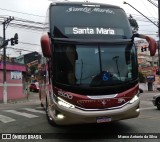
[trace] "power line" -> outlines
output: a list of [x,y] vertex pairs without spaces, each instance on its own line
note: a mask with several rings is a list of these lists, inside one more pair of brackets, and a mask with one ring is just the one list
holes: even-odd
[[44,18],[46,16],[37,15],[23,12],[16,11],[2,8],[0,8],[0,10],[9,11],[11,12],[23,14],[32,16],[43,17]]
[[158,8],[158,5],[152,1],[150,0],[148,0],[149,2]]
[[152,15],[152,14],[149,7],[148,9],[146,5],[146,2],[143,1],[145,0],[142,0],[143,5],[144,5],[150,14]]
[[139,24],[137,25],[141,27],[146,26],[151,26],[152,24],[143,25]]
[[[154,4],[150,6],[151,6],[154,12],[154,13],[159,14],[157,13],[158,11],[157,11],[157,7],[155,11],[155,7],[154,7]],[[155,3],[156,4],[156,3]]]
[[[147,19],[145,18],[141,15],[130,13],[125,13],[129,16],[129,15],[133,15],[131,16],[134,17],[135,19],[135,17],[143,19]],[[147,17],[150,19],[158,21],[158,14],[156,19],[156,17]]]
[[[11,25],[15,24],[19,27],[20,26],[24,26],[25,28],[34,29],[43,30],[44,24],[45,23],[40,22],[32,21],[20,18],[16,17],[14,21],[18,21],[10,24],[13,24]],[[142,21],[142,18],[143,20],[145,18],[140,15],[132,14],[130,15],[134,15],[134,18],[138,21],[140,21],[144,22],[144,21],[144,20]],[[156,22],[157,21],[158,23],[158,19],[154,17],[149,17],[149,18],[154,20],[151,20]],[[40,26],[35,26],[35,24],[42,25]],[[1,16],[0,18],[7,18],[3,16],[4,17]],[[23,23],[27,23],[29,24],[24,24],[26,25],[22,24]],[[149,21],[145,21],[146,22],[150,22]],[[22,22],[22,23],[18,23],[18,22]],[[31,24],[33,25],[28,25]]]
[[[30,15],[35,16],[41,17],[45,17],[46,16],[37,15],[29,13],[27,13],[16,11],[6,9],[0,8],[2,10],[4,10],[18,13]],[[24,22],[30,22],[28,21],[33,22],[35,21],[32,21],[20,18],[19,19],[20,21],[20,19]],[[158,20],[158,18],[152,17],[147,17],[151,19],[153,18]],[[133,14],[130,15],[140,16],[143,17],[141,15]],[[2,15],[8,17],[10,15]],[[15,17],[15,21],[17,19],[18,21],[18,18]],[[40,22],[39,22],[39,24],[44,24]],[[128,13],[127,13],[128,15],[130,14]],[[3,18],[5,18],[4,16]],[[36,23],[38,23],[37,21]]]
[[[7,48],[20,51],[24,51],[31,52],[35,52],[35,51],[27,50],[20,48],[7,47]],[[36,51],[36,52],[37,52],[38,51]]]
[[24,24],[12,23],[10,24],[13,25],[24,27],[31,28],[32,29],[43,30],[43,27],[31,25]]
[[30,43],[24,42],[20,42],[18,43],[25,44],[37,46],[41,46],[38,44]]
[[14,28],[19,29],[19,27],[22,31],[31,33],[32,34],[33,33],[38,34],[42,34],[42,30],[38,30],[27,28],[16,26],[10,26],[10,28],[12,28],[16,29]]
[[[32,24],[36,24],[43,25],[45,24],[43,22],[33,21],[21,18],[17,17],[13,17],[15,18],[14,21],[25,22]],[[0,15],[1,20],[2,19],[4,19],[10,16],[8,15]]]
[[[16,27],[20,27],[21,28],[22,27],[23,28],[33,29],[36,30],[34,29],[42,31],[44,28],[43,26],[35,26],[34,24],[32,25],[28,24],[16,23],[15,22],[13,23],[14,22],[10,23],[10,26],[14,27],[12,26]],[[0,21],[1,23],[1,19]]]
[[141,31],[153,33],[156,33],[153,31],[143,30],[139,30]]
[[[15,23],[10,23],[10,26],[13,27],[21,28],[31,30],[37,30],[37,33],[39,31],[43,31],[44,27],[40,26],[37,26],[26,24],[17,23],[13,22]],[[141,19],[133,17],[138,21],[145,22],[146,23],[150,23],[152,22]],[[1,19],[0,21],[1,23]],[[150,24],[150,25],[151,25],[152,24]],[[147,25],[146,24],[146,26],[147,26]]]

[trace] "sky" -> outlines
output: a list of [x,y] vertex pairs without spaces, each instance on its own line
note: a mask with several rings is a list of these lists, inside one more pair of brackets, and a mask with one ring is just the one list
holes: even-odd
[[[46,0],[0,0],[0,36],[3,37],[3,30],[2,21],[4,21],[4,17],[8,17],[11,16],[15,17],[15,20],[11,21],[11,23],[21,24],[25,25],[26,24],[31,26],[35,26],[42,27],[42,25],[38,23],[42,23],[45,21],[45,17],[47,9],[49,5],[52,1]],[[150,3],[148,0],[88,0],[91,2],[95,2],[109,4],[115,5],[119,6],[124,9],[128,16],[130,13],[137,21],[139,26],[139,30],[138,33],[145,34],[150,36],[158,40],[157,34],[158,28],[141,15],[135,10],[128,5],[122,3],[125,1],[130,4],[154,22],[158,22],[158,8]],[[19,44],[12,46],[9,44],[7,48],[7,56],[12,57],[14,57],[32,52],[33,51],[41,52],[40,43],[40,38],[42,34],[42,30],[39,30],[26,28],[13,25],[11,25],[11,24],[7,26],[6,31],[6,39],[9,39],[13,37],[15,33],[18,33],[19,39]],[[84,3],[84,0],[68,0],[71,1],[83,1]],[[153,2],[157,4],[157,0],[152,0]],[[37,23],[36,24],[32,22],[33,23],[29,23],[29,21],[33,21]],[[21,22],[23,21],[27,21],[27,23],[25,22]],[[1,50],[0,52],[2,52],[2,48]]]

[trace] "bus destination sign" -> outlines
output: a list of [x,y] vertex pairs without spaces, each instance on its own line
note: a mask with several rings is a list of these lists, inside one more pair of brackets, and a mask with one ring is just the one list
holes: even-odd
[[65,34],[69,34],[80,35],[87,35],[85,34],[94,35],[124,35],[124,31],[121,29],[106,28],[102,27],[93,27],[95,28],[89,27],[65,27]]

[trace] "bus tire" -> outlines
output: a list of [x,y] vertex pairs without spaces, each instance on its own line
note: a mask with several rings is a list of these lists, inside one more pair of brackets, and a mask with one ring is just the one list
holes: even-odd
[[43,107],[45,106],[43,105],[41,101],[40,106]]
[[[41,101],[41,97],[41,93],[39,91],[39,98],[40,100]],[[40,101],[40,105],[41,107],[45,107],[44,106],[42,103],[42,101],[41,103]]]
[[47,119],[50,125],[55,126],[56,126],[56,124],[52,119],[49,114],[49,108],[47,98],[46,99],[46,113]]
[[158,98],[156,102],[157,108],[159,111],[160,109],[160,98]]

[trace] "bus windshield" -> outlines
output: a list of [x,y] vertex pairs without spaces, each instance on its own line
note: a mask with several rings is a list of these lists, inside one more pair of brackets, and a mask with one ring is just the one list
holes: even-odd
[[[70,3],[66,5],[59,3],[51,6],[50,17],[50,32],[52,40],[53,53],[54,61],[54,72],[55,80],[57,83],[74,86],[87,87],[98,87],[111,86],[128,82],[134,79],[137,79],[137,71],[132,67],[137,67],[137,64],[135,47],[132,42],[123,42],[131,40],[132,34],[130,26],[126,15],[124,11],[120,8],[115,6],[107,5],[92,5],[74,4]],[[62,39],[64,40],[60,42],[54,41]],[[119,40],[121,44],[114,43]],[[82,43],[78,41],[86,41]],[[71,42],[65,42],[65,40],[69,41]],[[108,45],[107,42],[111,42]],[[98,41],[97,43],[93,41]],[[84,43],[89,42],[91,43]]]
[[137,67],[136,53],[135,48],[132,43],[128,44],[118,45],[114,44],[114,43],[110,45],[105,44],[91,45],[86,44],[81,45],[75,44],[74,45],[63,43],[59,43],[54,45],[55,47],[54,53],[53,53],[55,57],[55,81],[61,84],[72,85],[84,87],[99,87],[115,85],[130,81],[137,77],[137,71],[134,69],[136,65]]
[[113,6],[108,5],[88,6],[78,4],[76,5],[66,5],[56,4],[58,5],[53,5],[51,6],[50,19],[50,23],[51,35],[56,38],[64,38],[85,39],[129,39],[133,36],[132,35],[131,29],[126,15],[124,11],[120,8]]

